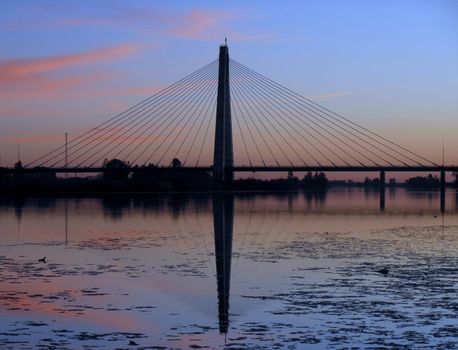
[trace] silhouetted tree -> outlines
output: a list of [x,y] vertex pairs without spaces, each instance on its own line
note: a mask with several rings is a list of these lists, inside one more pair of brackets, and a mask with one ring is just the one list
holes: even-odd
[[364,187],[378,187],[380,183],[380,179],[379,178],[375,178],[371,179],[367,177],[366,177],[364,181]]
[[181,168],[182,166],[182,164],[180,160],[176,158],[175,157],[172,161],[172,168]]
[[325,174],[321,172],[320,173],[316,172],[314,175],[310,172],[308,172],[304,177],[302,181],[302,186],[307,189],[322,189],[327,188],[328,184],[328,180]]
[[[113,171],[109,171],[105,172],[103,176],[105,180],[127,180],[128,176],[128,171],[127,171],[130,167],[129,163],[118,159],[110,159],[112,160],[105,159],[103,163],[103,168]],[[125,169],[126,171],[121,171]]]
[[314,176],[314,183],[315,187],[322,188],[326,188],[328,185],[328,180],[325,174],[322,172],[318,173],[317,171]]
[[438,177],[430,174],[426,177],[418,176],[407,179],[405,183],[407,187],[416,188],[437,188],[440,186],[440,182]]
[[130,167],[129,163],[118,159],[113,159],[111,160],[105,159],[103,163],[103,168],[112,169],[126,169]]
[[308,188],[313,186],[314,181],[313,174],[310,172],[308,172],[304,177],[302,181],[302,183],[303,187]]

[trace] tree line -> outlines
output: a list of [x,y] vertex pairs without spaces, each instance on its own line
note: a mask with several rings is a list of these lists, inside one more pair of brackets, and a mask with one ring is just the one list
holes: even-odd
[[[133,166],[127,162],[117,159],[107,159],[103,162],[103,166],[107,171],[97,176],[87,177],[73,177],[63,178],[51,173],[21,173],[0,175],[0,192],[5,193],[74,192],[153,192],[210,191],[214,189],[213,181],[211,172],[204,171],[188,170],[174,171],[178,168],[182,168],[182,164],[179,159],[174,159],[168,168],[155,172],[154,169],[159,169],[157,165],[151,164],[140,166]],[[287,178],[265,179],[253,178],[243,178],[234,180],[230,189],[235,190],[307,190],[322,191],[331,186],[354,186],[372,188],[380,187],[380,183],[378,178],[371,179],[367,177],[364,182],[344,181],[329,181],[323,172],[308,172],[301,179],[289,173]],[[426,176],[417,176],[409,178],[402,184],[397,183],[390,180],[387,186],[404,186],[410,188],[416,188],[431,189],[440,187],[440,181],[438,176],[430,174]],[[454,179],[453,183],[458,189],[458,173],[453,173]],[[22,168],[22,165],[19,161],[15,166],[17,170]]]

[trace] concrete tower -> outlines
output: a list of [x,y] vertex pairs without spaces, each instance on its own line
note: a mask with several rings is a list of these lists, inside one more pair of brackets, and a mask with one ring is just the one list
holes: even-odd
[[230,95],[229,72],[229,53],[227,43],[220,46],[219,59],[218,89],[215,134],[213,172],[214,180],[216,187],[220,189],[232,183],[233,177],[233,147],[232,136],[231,113]]

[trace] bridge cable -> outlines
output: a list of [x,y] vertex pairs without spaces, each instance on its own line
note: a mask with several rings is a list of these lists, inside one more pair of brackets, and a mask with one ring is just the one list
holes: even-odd
[[[131,130],[135,128],[139,124],[150,117],[153,112],[150,112],[148,115],[144,116],[146,113],[144,113],[139,117],[143,116],[141,120],[116,137],[109,143],[104,146],[99,150],[94,153],[81,162],[77,167],[81,166],[83,164],[91,158],[111,144],[116,144],[111,149],[98,159],[89,166],[92,166],[100,160],[106,157],[110,153],[120,146],[123,142],[115,143],[115,142],[125,135]],[[179,95],[174,97],[170,96],[168,101],[166,102],[165,107],[159,110],[157,109],[164,106],[164,103],[153,110],[158,112],[159,119],[153,120],[148,120],[145,122],[133,132],[128,135],[127,139],[134,135],[148,123],[153,122],[150,128],[162,119],[163,119],[164,115],[161,116],[160,112],[161,112],[165,109],[170,108],[169,105],[175,106],[174,103],[176,103],[177,98],[180,98],[180,102],[183,96]],[[128,146],[117,153],[116,157],[124,151],[144,134],[144,131],[142,134],[138,135],[132,140]],[[196,76],[194,80],[188,82],[188,84],[192,83],[193,84],[200,79],[206,76],[211,69],[208,69],[206,73]],[[106,141],[110,139],[110,136],[98,143],[93,149],[94,149]],[[178,91],[181,95],[183,89],[187,90],[188,86],[182,86],[184,88]],[[72,161],[74,161],[80,157],[78,157]]]
[[[150,127],[145,130],[134,139],[128,146],[129,147],[141,136],[145,134],[153,125],[150,126]],[[205,79],[208,79],[208,77],[211,77],[212,70],[209,75],[208,75],[202,79],[203,82],[207,80]],[[124,151],[126,149],[124,149],[119,152],[118,151],[118,155]],[[128,158],[128,155],[127,155],[123,158],[126,159]],[[144,139],[147,140],[147,139],[148,138]],[[191,91],[192,93],[192,90]]]
[[[350,164],[348,163],[337,154],[325,144],[322,142],[306,129],[289,116],[285,115],[290,119],[299,127],[314,139],[345,163],[350,166]],[[319,153],[331,163],[335,166],[336,164],[329,158],[318,148],[308,140],[305,136],[300,133],[283,118],[280,115],[280,118],[284,121],[302,138],[309,144]],[[307,152],[318,165],[323,166],[303,145],[299,143],[302,149]],[[264,100],[279,111],[278,106],[273,104],[272,99],[265,95]],[[264,90],[259,89],[254,83],[252,86],[254,91],[255,89],[258,93],[255,95],[261,96]],[[317,131],[312,127],[310,127],[324,138],[326,137]],[[286,110],[281,103],[280,106]],[[236,73],[238,68],[235,68]],[[306,123],[307,127],[309,125]],[[279,123],[277,119],[277,123]],[[333,142],[329,140],[331,143]]]
[[[350,140],[366,150],[363,146],[354,140],[350,138],[346,135],[332,127],[328,124],[322,120],[318,119],[314,114],[315,114],[319,117],[324,119],[340,128],[346,132],[354,136],[373,147],[386,154],[389,154],[362,138],[332,121],[331,121],[319,113],[312,109],[306,104],[298,107],[305,113],[315,119],[319,121]],[[280,94],[289,98],[293,97],[295,100],[289,100],[297,106],[298,102],[296,98],[289,93],[285,94],[284,90],[283,90],[277,91],[283,87],[282,86],[273,82],[269,79],[259,74],[258,75],[262,77],[261,81],[265,84],[273,85],[273,88],[276,89],[278,94]],[[391,155],[390,156],[399,161],[405,165],[409,165]],[[351,127],[344,124],[346,126],[353,129],[367,137],[365,134]],[[384,159],[379,155],[372,153],[373,154],[382,159]],[[408,157],[401,153],[397,152],[404,157]],[[381,144],[385,147],[389,147],[383,144]],[[415,161],[410,158],[410,160]],[[309,118],[306,119],[310,120]],[[332,136],[336,137],[335,135]],[[417,164],[421,165],[420,163]]]
[[[155,94],[145,99],[115,116],[78,136],[67,143],[67,147],[81,138],[100,128],[106,124],[112,122],[116,121],[117,119],[121,119],[125,117],[137,109],[141,106],[147,103],[152,99],[156,98],[167,93],[167,92],[188,79],[191,76],[204,69],[218,60],[215,60],[201,68],[181,79],[169,86]],[[61,149],[65,149],[65,145],[61,145],[52,150],[44,155],[25,165],[27,167],[51,155]],[[59,154],[58,155],[65,153],[65,150]],[[111,123],[109,126],[113,125]],[[107,126],[103,127],[106,128]]]
[[[266,164],[259,147],[254,136],[249,127],[241,107],[239,104],[237,99],[233,99],[230,101],[234,101],[237,106],[238,109],[247,129],[252,140],[254,144],[263,165],[266,166]],[[243,106],[245,110],[246,111],[245,107]],[[232,96],[234,95],[232,94],[231,94]]]
[[[199,135],[203,125],[208,116],[212,116],[209,112],[211,108],[211,106],[215,104],[215,102],[217,94],[217,89],[215,89],[213,94],[210,97],[209,104],[208,102],[205,109],[204,107],[205,113],[204,111],[203,116],[201,122],[195,135],[192,139],[192,142],[185,157],[183,163],[183,167],[186,164],[189,156]],[[177,154],[175,154],[175,159],[177,156]]]
[[[160,129],[165,122],[169,120],[171,116],[167,117],[168,113],[172,113],[173,116],[179,108],[187,101],[186,97],[191,96],[195,91],[191,89],[187,89],[184,95],[180,96],[178,102],[174,101],[172,107],[167,108],[166,113],[156,121],[158,122],[163,120],[156,128],[151,131],[149,130],[158,123],[155,123],[146,128],[142,133],[138,135],[137,139],[142,136],[147,132],[150,131],[146,138],[141,142],[134,147],[127,155],[125,155],[123,159],[127,159],[131,155],[144,144],[146,143],[149,138],[153,136],[156,131]],[[211,77],[211,70],[201,77],[202,81],[210,77]],[[144,152],[140,153],[133,162],[134,164],[136,161]],[[163,118],[166,117],[164,121]]]
[[[350,148],[369,161],[373,163],[377,166],[381,166],[377,162],[367,156],[328,130],[321,125],[316,123],[315,121],[306,116],[309,115],[340,135],[354,143],[361,148],[367,152],[379,158],[392,166],[395,165],[383,157],[364,146],[347,135],[338,130],[325,122],[317,118],[312,114],[304,110],[299,105],[299,107],[306,115],[302,115],[304,117],[312,123],[327,133],[341,142],[346,146]],[[316,132],[321,136],[326,138],[326,140],[335,146],[338,147],[336,144],[312,127],[307,123],[305,121],[301,120],[306,125]],[[343,129],[364,142],[386,154],[390,155],[389,154],[356,135],[344,129]],[[340,150],[354,159],[363,166],[366,166],[362,162],[358,160],[343,149]],[[273,97],[278,99],[278,94],[282,95],[280,91],[276,93],[272,93]],[[405,165],[408,165],[397,158],[392,156],[392,157]],[[292,103],[296,105],[295,101],[289,100],[288,106]],[[294,107],[292,108],[297,111]],[[344,161],[347,165],[349,164]],[[295,113],[293,114],[297,117]],[[341,160],[343,159],[339,157]]]
[[[325,158],[333,165],[335,166],[337,165],[313,144],[303,135],[296,130],[289,122],[279,115],[280,118],[293,130],[310,145]],[[287,115],[298,127],[299,127],[323,146],[325,147],[332,153],[348,165],[350,165],[325,144],[318,139],[311,133],[293,119]],[[274,107],[279,111],[278,107],[272,103],[271,98],[268,98],[267,95],[261,97],[262,91],[254,84],[249,86],[253,93],[262,98],[264,102]],[[310,151],[305,148],[300,142],[289,133],[289,134],[308,155],[320,166],[322,165],[313,155]],[[282,124],[275,117],[275,112],[273,112],[273,109],[269,109],[274,113],[269,113],[276,121],[280,125]],[[236,73],[238,68],[235,68]]]
[[[362,153],[332,133],[321,125],[316,123],[316,122],[306,116],[305,118],[321,129],[347,146],[377,166],[379,166],[379,164]],[[360,144],[356,141],[350,138],[346,135],[325,123],[302,109],[302,111],[309,115],[313,118],[316,119],[338,133],[356,144],[366,151],[380,158],[388,163],[392,165],[392,164],[381,157]],[[304,121],[299,118],[299,120],[307,126],[323,137],[329,142],[335,146],[338,147],[335,143]],[[362,162],[351,156],[354,159],[362,166],[366,166]],[[272,93],[273,97],[278,99],[278,93]],[[349,153],[342,150],[348,155]],[[265,82],[259,81],[263,84]],[[270,87],[268,86],[265,88],[267,89]],[[341,156],[338,158],[342,160]],[[294,114],[296,117],[298,115]],[[343,161],[347,164],[349,163]],[[287,104],[290,105],[290,103]]]
[[[248,103],[244,104],[246,102],[244,98],[240,98],[241,105],[243,105],[246,112],[249,116],[251,121],[261,138],[266,147],[272,156],[278,167],[280,165],[274,154],[265,139],[263,135],[259,129],[257,125],[253,120],[246,106],[247,106],[247,104],[251,111],[256,117],[259,121],[259,118],[255,112],[252,109]],[[239,94],[237,88],[234,86],[232,86],[232,90],[234,93],[235,97],[239,98]],[[265,127],[261,121],[261,125]]]
[[[148,120],[139,127],[129,134],[126,138],[127,140],[134,135],[144,127],[150,124],[150,125],[146,130],[139,134],[125,147],[117,153],[114,157],[116,157],[120,154],[128,149],[132,145],[149,129],[155,125],[164,118],[168,114],[161,114],[164,110],[168,111],[172,108],[175,108],[183,99],[184,98],[182,93],[185,89],[185,96],[190,94],[192,90],[188,90],[189,84],[194,84],[198,79],[205,78],[208,74],[211,69],[194,78],[197,78],[191,81],[179,91],[180,95],[170,97],[165,104],[163,103],[158,106],[153,110],[158,113],[154,116],[159,118]],[[142,118],[141,121],[131,126],[125,131],[121,134],[115,137],[113,141],[103,146],[101,150],[99,150],[81,162],[78,166],[83,164],[99,152],[104,149],[109,145],[114,144],[114,146],[107,152],[90,165],[91,167],[119,147],[124,142],[115,143],[117,140],[127,134],[131,130],[135,128],[138,124],[151,116],[152,112],[147,115],[147,116]],[[109,139],[109,137],[97,144],[96,147]]]
[[[306,162],[302,159],[302,158],[283,135],[274,126],[271,122],[269,118],[267,118],[263,111],[258,107],[260,103],[253,103],[255,99],[255,98],[252,99],[253,95],[250,93],[252,89],[249,89],[249,84],[244,84],[243,87],[238,86],[238,83],[233,83],[239,88],[242,93],[246,94],[247,98],[252,102],[252,105],[257,106],[256,108],[272,127],[282,139],[289,147],[302,162],[307,166]],[[297,140],[285,129],[283,125],[279,124],[283,129],[291,137],[297,142]],[[272,117],[273,117],[263,104],[260,105],[263,106],[264,111],[265,111]],[[293,166],[292,162],[288,157],[288,161],[289,160],[291,165]]]
[[238,116],[236,112],[236,109],[232,101],[231,102],[231,111],[234,116],[235,116],[236,122],[237,125],[242,139],[242,141],[247,158],[250,165],[251,167],[252,165],[251,159],[250,157],[246,143],[244,135],[242,131]]
[[[425,166],[424,165],[414,160],[408,156],[390,146],[385,144],[348,124],[347,123],[350,123],[387,142],[411,154],[432,164],[437,165],[437,164],[407,149],[397,144],[392,141],[385,138],[338,114],[310,100],[279,84],[274,82],[270,79],[254,71],[249,68],[244,66],[237,62],[236,63],[255,74],[270,82],[271,83],[276,85],[283,90],[287,92],[297,100],[300,100],[308,106],[313,108],[344,125],[349,128],[350,128],[381,145],[412,161],[416,163],[421,166]],[[346,123],[341,120],[329,114],[331,113],[346,121]],[[320,110],[315,106],[321,107],[324,111]],[[322,118],[326,118],[318,113]],[[372,147],[376,147],[375,146],[369,143]],[[316,105],[311,107],[310,104]]]
[[[265,104],[261,104],[263,107],[267,112],[288,134],[317,164],[321,166],[321,163],[294,137],[275,117],[272,109],[268,110],[266,105]],[[317,148],[307,140],[304,136],[299,133],[285,120],[281,117],[279,117],[283,120],[294,130],[308,143],[314,147]],[[260,95],[254,91],[257,87],[251,88],[253,87],[249,84],[245,84],[246,87],[254,94],[259,97]],[[305,166],[309,166],[308,165],[297,153],[294,149],[293,150],[300,159],[304,162]],[[320,152],[324,157],[334,165],[333,161],[328,158],[321,152]],[[237,68],[236,68],[231,71],[235,71],[236,75],[239,72]],[[264,102],[271,102],[267,99],[266,98]]]
[[[337,130],[333,127],[321,120],[317,118],[299,106],[302,111],[313,118],[316,119],[339,134],[353,142],[366,151],[379,158],[391,165],[394,166],[393,164],[378,154],[375,153],[369,149],[358,142],[352,139],[348,136]],[[306,116],[307,120],[308,120],[319,127],[338,140],[343,143],[348,147],[352,149],[377,166],[381,166],[376,162],[369,158],[341,139],[322,126],[318,124]],[[342,130],[348,132],[359,139],[382,152],[389,155],[389,154],[382,150],[365,140],[345,129]],[[272,93],[272,96],[278,98],[278,94],[284,96],[281,91],[277,91],[276,95]],[[408,165],[395,157],[390,155],[392,157],[402,163]],[[318,133],[317,129],[313,129],[310,125],[306,124],[307,126],[311,128]],[[294,101],[288,100],[293,103],[297,106],[298,105]],[[364,164],[359,161],[357,162],[364,166]],[[265,84],[262,80],[258,80],[262,83]],[[348,151],[344,153],[348,155]],[[332,143],[328,138],[327,140]],[[325,136],[323,135],[320,133],[321,136]],[[341,128],[338,124],[337,126]],[[291,103],[288,104],[291,106]],[[355,159],[354,157],[351,158]]]
[[[346,164],[349,166],[351,165],[347,162],[325,144],[322,142],[311,133],[298,124],[293,118],[286,114],[286,115],[290,119],[303,130],[320,144],[327,149]],[[311,126],[303,120],[299,118],[295,113],[292,114],[303,123],[329,142],[337,148],[341,148],[327,137]],[[302,134],[301,136],[310,144],[323,156],[335,166],[335,163],[332,161],[322,152],[314,145],[309,142]],[[320,125],[310,121],[331,135],[351,148],[351,146],[347,144],[339,138],[334,135]],[[363,166],[365,165],[350,154],[344,150],[341,150],[355,160]],[[271,96],[278,99],[276,94],[272,93]],[[281,102],[279,105],[287,111]],[[321,163],[314,158],[314,159],[321,167]],[[266,91],[270,88],[268,86],[262,91]],[[266,98],[266,101],[271,101],[272,98]],[[354,150],[358,152],[358,151],[353,148]],[[375,161],[374,164],[379,165],[375,163]],[[260,91],[260,89],[257,90]]]
[[[74,146],[75,147],[99,133],[107,129],[109,130],[100,135],[91,141],[70,153],[70,157],[86,147],[90,144],[98,140],[102,137],[111,132],[112,130],[105,127],[104,129],[100,130],[92,135],[89,136],[70,147],[69,148],[70,151]],[[188,75],[188,79],[185,81],[181,81],[181,83],[177,85],[176,83],[174,88],[176,90],[172,92],[172,95],[182,90],[177,90],[175,88],[179,87],[187,83],[196,77],[202,74],[203,71],[207,70],[207,68],[210,64],[201,69],[200,69],[192,74],[192,77]],[[135,113],[130,116],[127,120],[137,116],[141,113],[140,117],[133,119],[136,120],[146,113],[142,113],[145,109],[144,107],[143,109],[135,111]],[[169,95],[160,96],[158,101],[161,101],[164,97],[169,99]],[[77,159],[72,159],[70,163],[71,164]],[[53,166],[59,162],[59,161],[51,165]],[[126,120],[120,123],[122,124],[126,122]],[[110,126],[114,124],[111,122]],[[50,161],[49,159],[45,164]]]
[[207,126],[202,143],[199,151],[195,167],[199,167],[198,166],[202,152],[207,136],[209,129],[210,125],[212,124],[212,120],[211,116],[216,114],[216,103],[214,103],[213,106],[212,111],[210,114],[210,118],[208,123]]
[[[160,148],[164,143],[170,135],[178,126],[186,116],[185,114],[178,122],[176,126],[172,128],[171,132],[166,136],[155,150],[154,152],[149,155],[147,159],[143,164],[144,166],[149,161]],[[142,155],[162,134],[162,133],[166,131],[169,127],[171,125],[176,121],[181,114],[186,112],[186,108],[180,111],[175,117],[166,127],[156,138],[156,139],[149,144],[142,152]],[[189,103],[185,106],[187,107],[191,104],[194,99],[196,95],[199,91],[195,90],[193,93],[187,100],[186,102]],[[207,88],[212,85],[210,81],[210,85],[208,81],[204,81],[203,88]],[[140,155],[135,158],[138,159]]]
[[[217,79],[214,79],[214,81],[210,82],[209,88],[206,92],[202,92],[202,96],[200,98],[200,102],[195,102],[194,105],[195,107],[192,113],[189,118],[186,122],[181,128],[177,135],[172,141],[167,149],[164,153],[159,159],[158,164],[159,164],[165,155],[170,149],[173,144],[174,144],[185,128],[188,122],[193,118],[195,119],[191,125],[190,130],[193,128],[198,118],[194,118],[195,115],[204,101],[204,106],[209,100],[212,95],[216,90],[217,85]],[[175,158],[177,154],[178,154],[187,138],[184,137],[182,142],[175,153]]]

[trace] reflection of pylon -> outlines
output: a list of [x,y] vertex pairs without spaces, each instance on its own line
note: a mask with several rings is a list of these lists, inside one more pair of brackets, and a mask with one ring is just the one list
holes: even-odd
[[232,249],[233,223],[234,209],[233,196],[214,196],[213,201],[214,227],[215,253],[217,276],[218,304],[219,332],[226,334],[229,326],[229,306],[231,267]]

